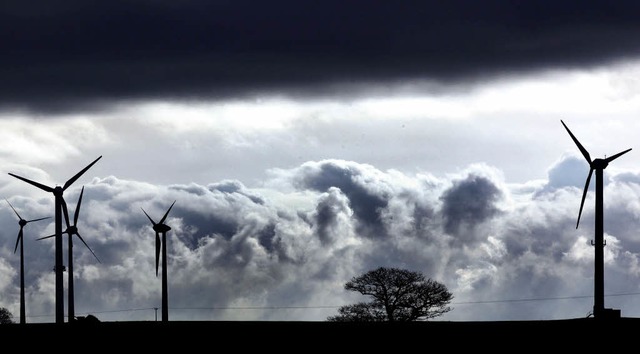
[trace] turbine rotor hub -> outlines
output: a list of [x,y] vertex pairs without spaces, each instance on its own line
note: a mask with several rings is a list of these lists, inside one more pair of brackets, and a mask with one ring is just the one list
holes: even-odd
[[592,161],[591,166],[594,169],[604,169],[608,166],[608,162],[604,159],[601,159],[599,158]]

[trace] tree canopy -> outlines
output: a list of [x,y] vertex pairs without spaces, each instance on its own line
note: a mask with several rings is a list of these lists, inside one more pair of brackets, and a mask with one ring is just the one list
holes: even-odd
[[356,291],[372,298],[372,302],[365,302],[339,307],[337,316],[331,316],[326,320],[336,322],[345,322],[350,321],[373,322],[387,321],[391,322],[412,321],[422,321],[437,317],[452,310],[448,305],[454,297],[445,285],[426,277],[421,273],[403,269],[382,267],[353,278],[345,284],[345,290]]
[[0,310],[0,324],[9,324],[14,323],[12,313],[7,309],[3,307],[1,307]]

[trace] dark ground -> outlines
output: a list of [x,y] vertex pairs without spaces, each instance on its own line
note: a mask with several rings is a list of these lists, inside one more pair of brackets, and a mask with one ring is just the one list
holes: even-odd
[[282,352],[334,351],[359,353],[389,351],[396,353],[408,351],[428,352],[438,348],[455,348],[469,350],[519,352],[568,350],[572,352],[602,348],[612,350],[617,347],[629,350],[636,347],[640,337],[640,318],[627,318],[607,319],[581,318],[577,319],[539,321],[457,322],[439,321],[400,323],[280,322],[208,321],[188,321],[94,322],[15,324],[0,325],[0,337],[7,347],[24,343],[26,349],[46,348],[51,349],[62,348],[63,343],[71,343],[72,352],[89,351],[127,351],[137,348],[147,350],[178,351],[207,351],[242,352],[255,349]]

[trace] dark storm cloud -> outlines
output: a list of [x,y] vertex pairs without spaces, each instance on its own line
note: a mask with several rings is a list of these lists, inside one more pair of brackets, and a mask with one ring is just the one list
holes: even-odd
[[[194,208],[199,207],[192,205],[177,205],[172,215],[183,219],[185,224],[189,229],[188,233],[190,240],[183,239],[193,250],[198,246],[201,238],[213,234],[229,239],[241,229],[241,220],[227,211],[219,210],[235,204],[239,210],[238,214],[242,215],[242,210],[250,210],[259,209],[264,203],[263,199],[246,188],[241,182],[234,180],[225,180],[220,182],[208,184],[206,188],[193,184],[186,186],[174,185],[170,187],[171,190],[188,192],[198,198],[205,198],[219,201],[219,202],[194,212]],[[265,238],[273,235],[273,225],[267,225],[261,230],[255,232],[261,235],[257,237],[264,246],[271,246],[270,241]]]
[[212,212],[204,213],[195,213],[189,210],[181,212],[180,208],[176,208],[176,213],[172,214],[183,219],[185,224],[189,226],[190,232],[183,235],[183,242],[187,243],[191,249],[195,249],[198,245],[200,239],[212,233],[219,235],[226,239],[230,238],[237,232],[238,228],[237,220],[229,219],[227,215],[219,216]]
[[317,234],[322,244],[325,245],[329,244],[335,241],[335,239],[340,237],[338,229],[339,230],[340,224],[343,224],[350,217],[351,211],[348,199],[341,192],[339,188],[331,187],[326,194],[325,194],[320,198],[316,207],[315,214]]
[[301,89],[331,92],[341,84],[387,83],[405,79],[426,79],[447,82],[523,70],[598,64],[638,54],[640,4],[634,1],[599,2],[569,1],[514,2],[510,1],[407,1],[401,2],[341,1],[302,2],[294,1],[120,1],[102,2],[67,1],[63,3],[4,1],[0,7],[0,29],[3,51],[0,61],[0,103],[6,108],[63,110],[95,107],[114,100],[221,97],[254,93],[265,90],[306,92]]
[[264,200],[260,196],[252,194],[249,190],[247,190],[241,182],[233,180],[226,180],[221,182],[208,185],[209,190],[213,191],[216,190],[228,194],[237,193],[248,198],[253,202],[257,204],[264,204]]
[[496,204],[502,196],[500,189],[489,179],[485,177],[474,175],[469,175],[463,180],[454,182],[454,185],[448,190],[444,192],[441,198],[443,202],[442,210],[445,221],[444,230],[446,233],[457,236],[458,240],[467,238],[469,242],[473,234],[470,230],[479,224],[488,220],[499,212]]
[[[384,182],[380,185],[373,174],[363,165],[337,160],[306,164],[301,170],[299,186],[304,189],[309,189],[321,192],[325,192],[334,187],[339,189],[348,199],[355,218],[359,221],[358,226],[358,233],[363,235],[382,236],[387,233],[382,221],[381,211],[387,207],[390,196],[385,190]],[[320,208],[320,222],[329,215],[328,211]]]

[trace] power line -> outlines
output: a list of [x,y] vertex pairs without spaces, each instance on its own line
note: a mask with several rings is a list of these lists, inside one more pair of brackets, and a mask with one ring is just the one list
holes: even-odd
[[231,307],[213,307],[181,308],[171,308],[177,310],[252,310],[275,309],[315,309],[334,308],[338,308],[342,306],[337,306],[331,305],[333,306],[253,306]]
[[[585,296],[577,296],[559,297],[537,298],[513,299],[492,300],[482,301],[473,301],[452,303],[452,305],[472,304],[495,303],[523,302],[541,301],[562,300],[572,299],[591,298],[593,297],[593,295]],[[607,297],[630,296],[636,295],[640,295],[637,291],[636,293],[628,293],[612,294],[604,295]]]
[[[171,310],[231,310],[274,310],[297,309],[336,309],[345,305],[323,305],[321,306],[228,306],[218,307],[214,306],[210,307],[170,307]],[[480,304],[503,303],[546,301],[582,299],[587,298],[592,298],[594,295],[586,295],[582,296],[551,297],[535,298],[509,299],[476,301],[452,302],[451,305],[467,305]],[[116,310],[107,310],[86,312],[91,314],[125,312],[142,311],[148,311],[157,309],[157,307],[148,307],[146,308],[135,308]],[[633,292],[629,293],[608,294],[604,297],[636,296],[640,294],[640,292]],[[51,317],[54,315],[30,315],[26,317]]]
[[[209,307],[187,308],[171,308],[175,310],[247,310],[278,309],[315,309],[338,308],[343,306],[270,306],[266,307],[250,306],[244,307]],[[592,298],[594,295],[586,295],[582,296],[551,297],[541,298],[508,299],[495,300],[479,301],[455,302],[450,303],[453,305],[476,304],[491,303],[500,303],[523,302],[542,301],[565,300],[571,299]],[[608,294],[606,297],[610,297],[629,296],[640,295],[640,292],[633,293]]]
[[89,312],[92,313],[105,313],[124,312],[141,311],[154,310],[155,308],[156,307],[152,307],[148,308],[142,308],[132,309],[114,310],[109,310],[99,311]]

